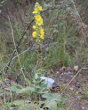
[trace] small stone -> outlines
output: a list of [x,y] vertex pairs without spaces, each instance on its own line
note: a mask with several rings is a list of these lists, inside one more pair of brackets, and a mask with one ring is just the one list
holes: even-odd
[[82,106],[82,110],[85,110],[85,107]]
[[59,71],[55,72],[58,74],[59,74]]
[[78,71],[78,67],[79,68],[77,64],[75,67],[74,65],[74,70],[77,71]]
[[69,89],[73,91],[75,89],[72,87]]

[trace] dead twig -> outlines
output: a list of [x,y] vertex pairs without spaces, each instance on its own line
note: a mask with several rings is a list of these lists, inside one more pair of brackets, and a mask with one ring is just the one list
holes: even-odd
[[79,69],[79,70],[70,81],[66,86],[65,89],[67,89],[67,88],[72,82],[78,75],[82,70],[84,68]]

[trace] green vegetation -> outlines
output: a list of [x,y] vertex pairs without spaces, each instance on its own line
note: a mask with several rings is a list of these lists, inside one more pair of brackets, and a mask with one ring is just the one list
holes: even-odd
[[[88,20],[88,16],[86,12],[87,6],[88,8],[87,0],[83,1],[84,0],[77,0],[76,2],[73,0],[43,0],[40,2],[39,8],[40,8],[42,12],[40,13],[39,9],[34,8],[35,4],[35,0],[31,1],[31,0],[24,2],[26,1],[17,0],[13,1],[9,0],[0,0],[0,56],[0,109],[3,110],[70,110],[68,106],[69,105],[66,105],[68,98],[67,100],[68,97],[63,96],[61,92],[59,91],[55,93],[51,89],[47,88],[47,84],[43,84],[43,80],[40,79],[40,75],[43,75],[52,77],[52,76],[49,72],[51,70],[55,70],[55,72],[58,68],[65,67],[70,67],[70,66],[74,67],[74,65],[78,65],[80,67],[87,64],[88,60],[88,40],[87,36],[88,36],[87,32],[88,26],[87,27]],[[39,76],[39,78],[35,80],[35,76],[36,72]],[[38,23],[38,16],[41,22],[42,23]],[[31,28],[36,25],[36,30]],[[52,75],[53,77],[57,74],[56,73]],[[42,11],[41,5],[43,6],[43,10]],[[34,32],[33,34],[33,30],[37,33],[35,34]],[[10,3],[11,7],[8,7]],[[88,92],[86,90],[86,96]],[[33,14],[32,12],[34,12],[34,16]]]

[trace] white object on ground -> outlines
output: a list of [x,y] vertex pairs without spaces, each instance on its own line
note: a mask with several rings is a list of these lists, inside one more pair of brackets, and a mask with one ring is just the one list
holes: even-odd
[[79,68],[77,64],[75,67],[74,65],[74,70],[77,71],[78,71]]
[[[46,84],[48,88],[52,88],[57,86],[56,81],[55,83],[54,79],[48,77],[42,76],[39,77],[41,78],[39,79],[44,80],[44,84]],[[35,78],[37,79],[38,78],[38,74],[35,74]]]

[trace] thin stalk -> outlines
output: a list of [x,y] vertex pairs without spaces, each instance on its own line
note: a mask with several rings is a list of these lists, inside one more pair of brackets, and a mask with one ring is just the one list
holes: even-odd
[[[14,33],[11,21],[10,16],[8,14],[9,25],[10,23],[11,33],[13,42],[16,53],[18,57],[18,61],[21,69],[21,67],[22,67],[20,59],[19,54],[17,50],[16,45],[14,34]],[[27,81],[28,82],[27,78],[26,78],[24,73],[22,69],[21,70],[22,74],[26,82]]]

